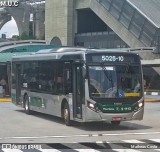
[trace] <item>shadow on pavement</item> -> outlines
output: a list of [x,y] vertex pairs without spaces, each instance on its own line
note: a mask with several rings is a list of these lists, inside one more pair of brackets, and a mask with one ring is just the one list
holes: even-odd
[[122,123],[118,126],[114,126],[109,122],[97,122],[83,123],[85,124],[75,122],[74,125],[74,127],[88,131],[109,131],[116,130],[114,131],[123,130],[138,130],[151,129],[152,127],[150,126],[142,125],[134,123],[128,122],[120,122]]
[[[114,131],[123,130],[140,130],[151,129],[152,127],[150,126],[142,125],[134,123],[134,120],[133,122],[129,122],[125,121],[127,122],[120,122],[122,123],[118,126],[114,126],[109,122],[93,122],[85,123],[73,122],[73,125],[69,127],[73,127],[81,130],[90,131],[109,131],[116,130]],[[32,112],[32,115],[35,117],[41,118],[46,120],[51,121],[55,123],[59,123],[60,124],[65,125],[63,119],[55,116],[44,114],[37,112]],[[25,113],[24,110],[15,110],[18,112]]]

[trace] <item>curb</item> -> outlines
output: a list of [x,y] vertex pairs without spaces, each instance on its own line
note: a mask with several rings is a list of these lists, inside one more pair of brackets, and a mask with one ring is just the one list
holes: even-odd
[[4,98],[0,98],[0,102],[12,102],[12,100],[10,99]]
[[160,99],[144,99],[144,102],[160,102]]

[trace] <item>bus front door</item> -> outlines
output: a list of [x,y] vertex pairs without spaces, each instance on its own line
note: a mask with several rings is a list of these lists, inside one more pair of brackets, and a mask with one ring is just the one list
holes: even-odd
[[79,64],[75,64],[73,70],[74,70],[73,73],[73,114],[74,118],[82,119],[82,110],[83,98],[84,100],[83,95],[83,90],[84,92],[83,85],[83,81],[82,70],[82,66]]
[[16,104],[18,105],[22,104],[20,99],[21,97],[21,65],[20,64],[16,64]]

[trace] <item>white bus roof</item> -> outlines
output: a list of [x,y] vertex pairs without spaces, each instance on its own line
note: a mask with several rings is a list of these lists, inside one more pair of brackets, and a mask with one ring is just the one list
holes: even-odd
[[[145,50],[141,48],[134,49],[128,48],[124,48],[108,49],[90,49],[86,48],[72,47],[62,47],[60,48],[46,49],[40,50],[37,52],[33,54],[20,56],[16,56],[16,55],[12,57],[12,60],[15,61],[32,60],[40,60],[49,59],[47,60],[56,59],[60,59],[65,55],[82,55],[92,53],[124,53],[133,54],[137,54],[137,51],[141,50]],[[150,49],[152,50],[151,47]],[[148,48],[147,49],[148,51]]]

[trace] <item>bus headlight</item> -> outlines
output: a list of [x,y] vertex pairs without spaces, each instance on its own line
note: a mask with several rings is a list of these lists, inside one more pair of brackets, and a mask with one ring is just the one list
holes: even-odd
[[88,101],[87,103],[87,107],[92,110],[98,112],[100,112],[99,108],[95,106],[96,105]]
[[95,107],[93,103],[88,102],[88,106],[90,109],[94,109]]
[[142,102],[138,103],[134,110],[136,112],[137,111],[145,105],[143,104],[145,103]]
[[138,104],[138,107],[141,108],[143,107],[143,103],[142,102]]

